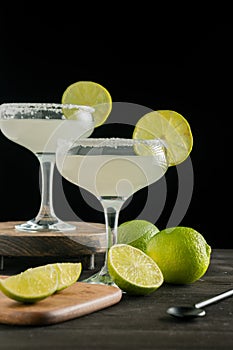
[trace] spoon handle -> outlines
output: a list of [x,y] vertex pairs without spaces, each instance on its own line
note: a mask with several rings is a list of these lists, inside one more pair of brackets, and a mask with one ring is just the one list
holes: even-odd
[[213,297],[203,301],[196,303],[195,306],[197,308],[201,308],[219,301],[225,298],[229,297],[233,295],[233,289],[231,289],[229,290],[224,292]]

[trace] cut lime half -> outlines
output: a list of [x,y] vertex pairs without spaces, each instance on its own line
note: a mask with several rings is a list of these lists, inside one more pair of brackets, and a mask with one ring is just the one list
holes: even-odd
[[155,261],[139,249],[129,245],[125,244],[115,244],[109,249],[108,256],[108,266],[109,272],[113,280],[119,288],[131,295],[146,295],[151,293],[158,289],[162,285],[163,281],[163,276],[161,271]]

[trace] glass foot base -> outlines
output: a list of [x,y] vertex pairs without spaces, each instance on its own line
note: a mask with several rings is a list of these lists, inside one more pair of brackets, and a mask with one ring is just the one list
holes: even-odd
[[100,284],[113,286],[117,287],[117,286],[113,281],[111,277],[108,272],[103,273],[102,271],[99,272],[89,277],[84,280],[82,280],[82,282],[94,284]]
[[31,231],[37,232],[50,231],[63,231],[61,232],[68,231],[72,231],[76,229],[76,226],[62,221],[58,220],[54,222],[44,220],[40,220],[32,219],[22,224],[16,225],[15,226],[16,230],[28,232]]

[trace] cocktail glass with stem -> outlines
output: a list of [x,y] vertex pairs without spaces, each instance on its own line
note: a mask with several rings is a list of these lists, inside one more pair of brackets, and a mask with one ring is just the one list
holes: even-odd
[[[5,103],[0,106],[0,125],[2,133],[10,140],[32,151],[37,157],[40,163],[41,175],[41,203],[39,211],[36,217],[22,224],[16,225],[16,229],[23,231],[67,231],[75,229],[75,226],[63,221],[57,217],[54,211],[52,194],[53,184],[53,178],[56,155],[55,155],[58,138],[69,139],[73,137],[77,138],[90,136],[94,128],[94,124],[92,116],[94,109],[87,106],[69,105],[50,103]],[[69,119],[64,116],[64,111],[68,111]]]
[[117,243],[117,237],[118,219],[121,208],[127,199],[135,192],[159,180],[167,171],[168,165],[164,147],[159,139],[149,140],[141,140],[117,138],[88,138],[73,141],[63,140],[59,140],[56,155],[56,162],[58,170],[64,178],[71,182],[92,193],[101,202],[104,212],[106,231],[106,252],[104,265],[99,272],[85,280],[85,282],[107,284],[109,285],[114,284],[108,270],[108,250],[112,245]]

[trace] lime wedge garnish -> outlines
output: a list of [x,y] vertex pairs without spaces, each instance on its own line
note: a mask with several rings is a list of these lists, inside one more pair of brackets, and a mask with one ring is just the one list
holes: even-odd
[[160,110],[151,112],[141,117],[138,121],[135,127],[133,134],[133,139],[153,139],[158,138],[164,146],[166,150],[168,163],[170,167],[171,166],[176,165],[183,162],[189,155],[192,149],[193,143],[193,139],[191,129],[189,124],[187,120],[180,114],[174,111],[168,110]]
[[17,301],[28,303],[33,303],[43,299],[53,294],[57,290],[58,282],[58,274],[55,268],[51,265],[46,265],[28,269],[22,273],[5,278],[0,280],[0,290],[8,297]]
[[57,291],[60,291],[70,286],[75,283],[78,279],[81,273],[82,269],[82,264],[80,263],[72,263],[66,262],[68,263],[61,263],[51,264],[56,270],[58,274],[58,282]]
[[155,261],[139,249],[129,245],[125,244],[116,244],[109,248],[108,257],[108,266],[109,272],[112,278],[118,287],[129,294],[136,295],[145,295],[153,292],[161,286],[163,282],[163,276],[161,271]]
[[26,303],[33,303],[43,299],[70,286],[75,283],[78,279],[81,273],[82,267],[82,263],[71,263],[67,262],[65,263],[57,263],[40,266],[34,268],[30,268],[23,272],[19,274],[15,275],[5,278],[0,279],[0,289],[5,295],[14,300]]
[[[67,87],[63,94],[62,99],[62,104],[71,104],[87,106],[94,108],[93,116],[95,123],[95,128],[101,125],[105,122],[109,115],[112,109],[112,99],[110,94],[106,88],[99,84],[91,81],[79,81],[74,83]],[[64,113],[67,118],[72,117],[74,111],[66,109]]]

